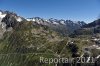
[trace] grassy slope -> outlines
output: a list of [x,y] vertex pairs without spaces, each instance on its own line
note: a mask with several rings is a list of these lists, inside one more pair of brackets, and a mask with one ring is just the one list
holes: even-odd
[[[61,36],[60,34],[52,30],[46,26],[40,25],[36,23],[30,22],[23,22],[19,23],[15,26],[13,30],[9,32],[5,32],[3,39],[0,40],[0,54],[1,52],[0,59],[0,66],[40,66],[38,65],[45,66],[54,66],[54,64],[48,64],[40,63],[39,58],[42,57],[40,56],[49,58],[61,56],[62,57],[72,57],[73,52],[72,52],[70,47],[67,45],[68,41],[74,41],[74,42],[78,48],[78,52],[76,52],[80,54],[80,56],[83,52],[82,51],[82,47],[85,47],[90,45],[93,43],[90,40],[91,35],[80,35],[76,37],[72,38],[66,37]],[[90,41],[87,41],[88,40]]]
[[[9,32],[6,32],[4,35],[3,39],[1,39],[0,44],[0,50],[1,56],[0,61],[2,61],[0,66],[6,66],[4,65],[8,66],[12,65],[13,66],[38,66],[39,63],[40,65],[39,61],[39,57],[41,56],[48,57],[57,57],[57,54],[59,54],[67,42],[67,39],[59,35],[57,32],[53,31],[47,27],[45,26],[39,25],[35,23],[34,24],[31,22],[21,22],[23,23],[19,23],[14,27],[13,31]],[[44,65],[43,66],[47,64],[43,64],[40,66]],[[52,64],[49,66],[53,66]],[[62,42],[63,40],[63,44]]]

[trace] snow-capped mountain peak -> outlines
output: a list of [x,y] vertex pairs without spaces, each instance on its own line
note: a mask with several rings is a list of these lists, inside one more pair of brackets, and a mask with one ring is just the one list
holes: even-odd
[[26,18],[26,19],[20,16],[19,16],[15,13],[7,11],[0,11],[0,22],[1,24],[0,25],[2,25],[2,28],[6,29],[11,28],[15,28],[13,27],[17,25],[15,24],[20,24],[17,22],[23,22],[24,21],[29,22],[27,21],[32,21],[34,25],[41,25],[46,26],[54,30],[58,30],[56,31],[63,33],[65,36],[65,34],[73,32],[73,31],[81,28],[81,26],[85,24],[84,22],[80,22],[74,23],[75,22],[70,20],[56,19],[52,18],[48,19],[40,18],[40,17]]
[[1,11],[0,13],[0,17],[1,19],[5,17],[6,15],[7,14],[3,14]]

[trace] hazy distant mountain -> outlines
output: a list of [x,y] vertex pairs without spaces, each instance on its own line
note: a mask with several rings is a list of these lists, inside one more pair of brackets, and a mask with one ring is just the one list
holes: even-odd
[[100,19],[98,19],[88,24],[83,25],[81,29],[76,30],[72,33],[75,35],[93,35],[99,33],[100,33]]
[[49,19],[44,19],[39,17],[36,17],[32,18],[28,18],[25,20],[30,21],[37,22],[39,24],[45,25],[58,32],[62,34],[62,35],[66,35],[73,32],[75,30],[80,29],[83,25],[87,24],[85,22],[81,21],[74,22],[74,21],[69,20],[65,20],[61,19],[61,20],[51,18]]

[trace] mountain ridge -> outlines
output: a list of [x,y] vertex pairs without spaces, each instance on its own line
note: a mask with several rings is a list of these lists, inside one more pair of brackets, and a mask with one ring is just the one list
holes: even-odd
[[[59,32],[63,35],[67,35],[68,33],[72,33],[74,30],[79,29],[84,25],[87,24],[85,22],[81,21],[79,21],[75,22],[70,20],[66,20],[60,19],[60,20],[52,18],[48,19],[46,19],[38,17],[30,18],[26,18],[19,16],[15,13],[7,11],[1,11],[0,9],[1,18],[0,16],[1,20],[0,18],[1,22],[4,22],[6,24],[6,28],[15,26],[17,22],[28,21],[37,22],[39,24],[45,25],[49,27],[54,30],[58,31]],[[4,15],[6,16],[2,18],[3,15]]]

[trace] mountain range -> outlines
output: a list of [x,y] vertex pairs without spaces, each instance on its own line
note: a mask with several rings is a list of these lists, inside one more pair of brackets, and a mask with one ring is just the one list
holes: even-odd
[[3,27],[4,25],[6,28],[10,27],[14,27],[15,26],[17,22],[25,21],[29,21],[36,22],[39,24],[47,26],[54,30],[58,31],[59,32],[63,35],[68,35],[66,34],[71,33],[75,30],[79,29],[84,25],[86,25],[86,23],[82,21],[77,21],[65,20],[61,19],[61,20],[51,18],[49,19],[45,19],[38,17],[28,18],[24,18],[20,16],[19,16],[16,14],[12,12],[6,11],[1,11],[0,9],[0,21]]

